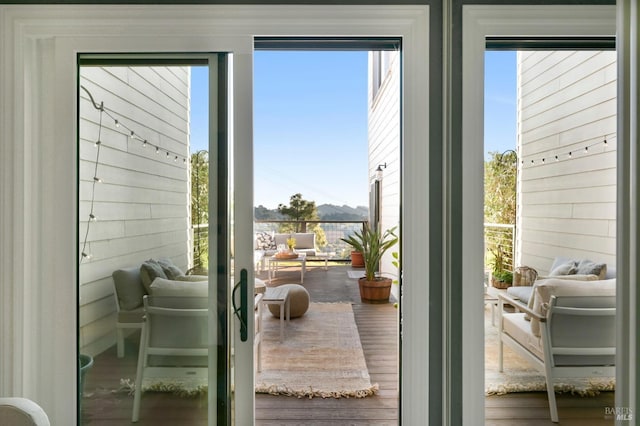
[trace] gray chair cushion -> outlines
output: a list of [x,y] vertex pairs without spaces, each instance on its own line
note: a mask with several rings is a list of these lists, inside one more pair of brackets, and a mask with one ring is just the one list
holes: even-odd
[[127,310],[131,310],[136,308],[142,306],[143,297],[146,293],[141,279],[140,268],[136,267],[129,268],[116,270],[112,274],[115,286],[116,294],[121,309]]
[[528,305],[533,291],[533,286],[514,286],[507,288],[507,294],[520,300],[526,305]]
[[183,271],[175,265],[173,263],[170,259],[162,258],[164,259],[158,259],[158,263],[162,268],[164,272],[168,279],[173,280],[177,279],[177,278],[185,275]]
[[155,260],[149,259],[142,264],[140,268],[140,274],[142,281],[142,283],[147,293],[150,293],[150,289],[151,285],[156,278],[160,278],[167,279],[167,275],[165,274],[161,265]]

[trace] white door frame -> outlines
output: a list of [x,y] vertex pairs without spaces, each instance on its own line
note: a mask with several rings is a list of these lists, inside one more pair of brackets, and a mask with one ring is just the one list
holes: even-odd
[[[485,41],[487,36],[528,36],[580,35],[616,36],[616,6],[470,6],[463,6],[463,83],[462,128],[463,234],[463,251],[462,310],[463,370],[462,375],[465,379],[463,390],[463,425],[473,425],[475,419],[484,418],[484,354],[479,350],[484,344],[482,291],[477,278],[482,276],[483,266],[483,200],[484,72]],[[618,286],[629,286],[628,282],[618,281]],[[618,227],[618,237],[622,230]]]
[[[424,284],[424,270],[429,270],[428,236],[428,174],[429,118],[428,6],[81,6],[36,6],[0,6],[0,72],[2,96],[0,108],[0,166],[3,183],[0,194],[0,256],[2,315],[0,330],[1,363],[0,394],[31,397],[46,409],[53,424],[75,425],[77,361],[76,311],[67,308],[77,300],[77,280],[76,121],[76,52],[204,52],[225,50],[234,52],[234,65],[251,63],[252,36],[270,35],[311,36],[398,36],[403,38],[403,169],[402,220],[403,282]],[[401,410],[403,424],[418,424],[428,416],[428,342],[425,331],[429,328],[428,285],[408,285],[404,288]],[[235,268],[253,270],[251,226],[236,234]],[[240,112],[234,130],[236,154],[252,155],[251,126],[241,127],[238,121],[251,122],[251,111]],[[252,95],[250,89],[233,87],[235,103]],[[236,413],[253,412],[253,402],[241,402]],[[248,353],[235,353],[238,360],[251,358]]]

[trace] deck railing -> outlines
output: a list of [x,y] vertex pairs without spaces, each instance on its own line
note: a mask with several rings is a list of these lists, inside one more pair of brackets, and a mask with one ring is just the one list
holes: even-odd
[[[317,249],[326,256],[334,260],[349,259],[350,246],[341,240],[356,231],[361,230],[368,221],[316,220],[293,221],[289,220],[256,220],[254,224],[255,232],[316,232]],[[205,269],[208,261],[208,239],[209,229],[208,224],[198,224],[191,227],[193,246],[193,270]]]
[[304,220],[300,221],[282,220],[255,220],[254,228],[256,232],[272,232],[277,233],[300,232],[316,232],[316,247],[321,253],[325,253],[329,258],[336,259],[345,259],[349,258],[351,249],[349,245],[342,241],[341,238],[345,238],[357,231],[361,231],[368,221],[364,220],[357,221],[337,220]]
[[503,254],[504,266],[506,270],[513,271],[516,257],[515,252],[515,224],[506,224],[484,223],[484,259],[485,271],[491,271],[494,258],[495,250],[501,250]]

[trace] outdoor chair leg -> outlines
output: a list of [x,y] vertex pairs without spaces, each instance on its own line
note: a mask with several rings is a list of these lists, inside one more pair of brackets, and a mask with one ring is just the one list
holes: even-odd
[[147,328],[145,323],[142,329],[138,359],[136,376],[133,407],[132,422],[137,422],[139,418],[141,399],[143,374],[143,370],[146,365],[146,359],[147,334]]
[[117,341],[117,357],[119,358],[123,358],[124,356],[124,333],[122,328],[118,328],[116,329]]
[[502,322],[503,314],[503,302],[501,299],[499,302],[499,321],[498,328],[499,326],[498,345],[499,345],[498,352],[498,356],[499,372],[503,372],[503,343],[502,339],[503,335],[503,320]]

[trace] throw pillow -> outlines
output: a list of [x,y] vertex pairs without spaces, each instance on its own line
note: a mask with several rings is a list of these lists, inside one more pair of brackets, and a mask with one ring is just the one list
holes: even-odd
[[551,270],[549,275],[553,276],[558,275],[567,275],[576,274],[578,271],[578,269],[575,261],[571,260],[558,265],[553,269]]
[[275,239],[272,233],[266,232],[260,232],[256,234],[256,249],[263,250],[267,250],[276,249]]
[[577,274],[590,274],[597,275],[601,280],[605,278],[606,274],[606,264],[602,263],[598,264],[589,260],[583,259],[578,263],[577,268],[578,269]]
[[173,280],[177,279],[179,277],[184,275],[184,272],[174,265],[170,259],[160,259],[156,262],[158,262],[162,268],[164,272],[168,279]]
[[139,268],[133,267],[134,268],[121,269],[117,270],[112,273],[112,277],[114,281],[117,296],[120,308],[124,310],[132,310],[142,305],[143,298],[146,293],[142,283]]
[[191,282],[175,281],[157,278],[150,287],[150,294],[154,296],[171,297],[208,297],[208,282],[204,281],[198,282]]
[[156,278],[160,278],[167,279],[167,277],[163,270],[161,265],[155,260],[150,259],[142,263],[140,270],[140,274],[144,288],[146,289],[147,293],[150,293],[150,289],[151,285]]

